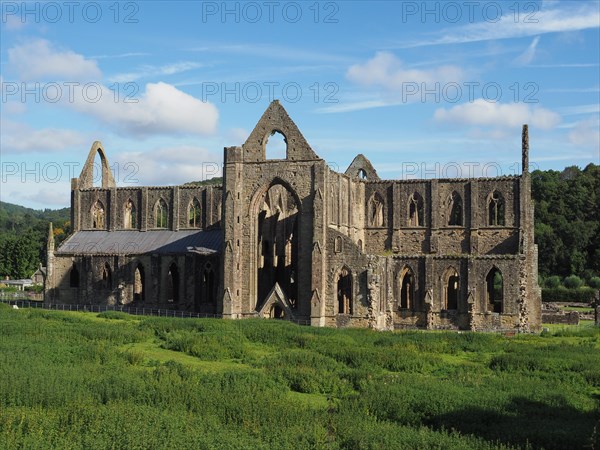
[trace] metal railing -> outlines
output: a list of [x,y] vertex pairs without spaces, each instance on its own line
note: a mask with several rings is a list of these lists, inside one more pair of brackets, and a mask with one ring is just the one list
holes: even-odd
[[[176,310],[143,307],[115,305],[74,304],[70,304],[48,303],[40,301],[34,301],[26,299],[5,299],[0,297],[0,302],[11,305],[15,305],[19,308],[37,308],[51,310],[81,312],[99,313],[109,311],[116,311],[134,315],[181,318],[205,318],[222,319],[223,315]],[[283,318],[278,320],[288,321],[300,325],[310,325],[310,320],[304,320]]]

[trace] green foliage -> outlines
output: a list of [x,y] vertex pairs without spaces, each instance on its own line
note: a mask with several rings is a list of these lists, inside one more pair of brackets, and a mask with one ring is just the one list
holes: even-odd
[[595,289],[600,289],[600,277],[591,277],[587,284],[591,287]]
[[544,284],[546,288],[550,288],[554,289],[560,287],[561,285],[561,280],[559,276],[555,275],[551,276],[546,279]]
[[581,287],[577,289],[568,289],[564,287],[560,287],[556,288],[546,288],[542,289],[542,302],[572,302],[591,303],[595,300],[596,290],[588,287]]
[[214,177],[209,179],[201,181],[196,181],[185,183],[185,186],[205,186],[218,185],[222,185],[223,181],[223,177]]
[[45,263],[46,243],[47,239],[49,222],[54,222],[55,240],[57,245],[64,240],[70,231],[70,212],[69,208],[39,211],[8,203],[0,202],[0,277],[8,276],[13,279],[28,278],[35,272],[41,262]]
[[569,167],[562,171],[533,171],[532,176],[532,194],[535,204],[535,237],[539,247],[539,269],[542,276],[557,275],[564,277],[573,274],[582,277],[600,273],[600,201],[600,165],[590,164],[582,170],[576,167]]
[[583,280],[579,277],[575,275],[572,275],[565,278],[563,284],[566,288],[571,289],[576,289],[582,286],[583,284]]
[[287,448],[291,449],[342,448],[496,449],[509,448],[598,448],[596,391],[600,388],[600,358],[589,357],[600,349],[599,328],[509,338],[492,334],[437,332],[433,333],[319,329],[302,327],[282,321],[145,318],[111,312],[95,314],[4,308],[0,305],[0,440],[4,449],[31,448]]

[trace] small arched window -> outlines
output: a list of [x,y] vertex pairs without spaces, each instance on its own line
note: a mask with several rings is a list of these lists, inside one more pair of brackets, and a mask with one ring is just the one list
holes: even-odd
[[103,204],[99,199],[93,204],[91,213],[92,215],[92,228],[97,229],[105,229],[105,209]]
[[374,227],[382,227],[384,224],[384,203],[382,197],[376,192],[369,201],[368,208],[368,222],[369,226]]
[[270,134],[266,139],[265,146],[265,159],[286,159],[287,157],[288,142],[286,136],[278,130],[273,130]]
[[105,262],[105,264],[102,271],[102,286],[104,289],[111,290],[112,288],[112,271],[109,264]]
[[412,308],[414,304],[414,300],[415,282],[414,275],[412,271],[408,266],[400,274],[401,279],[400,286],[400,303],[399,307],[402,309],[407,309]]
[[486,278],[486,294],[488,307],[488,311],[498,313],[503,313],[503,277],[501,271],[495,267],[491,269]]
[[145,282],[144,269],[141,263],[138,263],[134,273],[134,303],[144,303],[144,288]]
[[340,253],[342,252],[343,244],[342,237],[340,236],[336,236],[334,242],[334,252],[336,253]]
[[124,204],[124,229],[132,229],[137,228],[137,214],[135,206],[132,200],[130,199]]
[[367,180],[367,174],[365,170],[361,168],[361,169],[358,170],[358,178],[363,180]]
[[201,208],[198,199],[194,198],[192,202],[190,202],[188,209],[188,224],[190,228],[201,228]]
[[155,211],[154,209],[155,217],[155,228],[168,228],[168,207],[165,201],[161,197],[155,205]]
[[80,280],[79,272],[75,264],[76,263],[73,263],[69,276],[69,286],[72,288],[79,288]]
[[489,226],[505,226],[505,203],[504,199],[502,195],[499,191],[495,191],[489,196],[488,203],[488,222]]
[[444,284],[444,309],[449,310],[458,310],[459,281],[459,275],[457,271],[453,267],[449,267],[446,271],[443,278]]
[[168,303],[177,303],[179,299],[179,277],[178,268],[175,262],[170,265],[167,280],[167,286],[166,299]]
[[453,226],[463,226],[463,208],[462,199],[460,195],[455,191],[449,196],[448,203],[448,225]]
[[409,226],[417,227],[424,226],[423,198],[417,191],[410,196],[408,203],[408,208]]
[[204,269],[203,276],[204,298],[205,302],[211,304],[215,303],[216,294],[215,293],[215,279],[214,272],[210,263],[207,263]]
[[338,276],[337,281],[338,310],[338,314],[346,314],[353,315],[352,276],[350,269],[343,267]]

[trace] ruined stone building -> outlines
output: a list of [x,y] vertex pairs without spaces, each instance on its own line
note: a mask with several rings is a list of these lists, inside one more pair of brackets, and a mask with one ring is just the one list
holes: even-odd
[[[71,197],[72,235],[56,250],[50,234],[48,249],[46,301],[62,303],[125,305],[201,312],[228,318],[265,317],[305,321],[315,326],[487,330],[495,329],[536,330],[541,324],[540,292],[537,280],[537,249],[534,243],[527,126],[523,128],[522,175],[491,178],[382,180],[366,157],[358,154],[344,174],[335,172],[317,155],[278,101],[271,103],[243,145],[224,149],[223,183],[219,186],[176,186],[116,187],[102,144],[94,142],[80,177],[72,180]],[[270,136],[277,132],[285,136],[286,159],[266,160],[265,147]],[[93,162],[98,153],[102,166],[102,185],[93,187]]]

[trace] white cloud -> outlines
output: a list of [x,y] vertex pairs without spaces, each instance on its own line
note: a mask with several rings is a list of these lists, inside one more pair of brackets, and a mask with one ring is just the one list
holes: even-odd
[[496,128],[513,127],[517,127],[527,123],[533,127],[544,129],[549,129],[555,127],[561,120],[560,116],[556,113],[552,111],[541,107],[531,108],[528,104],[520,103],[515,103],[505,104],[488,102],[483,99],[476,99],[474,102],[461,104],[448,109],[442,108],[437,109],[434,114],[434,121],[477,126],[488,126]]
[[138,98],[126,99],[122,96],[115,102],[115,92],[104,86],[99,85],[101,91],[96,102],[85,101],[86,97],[79,87],[74,97],[76,101],[63,103],[112,126],[117,130],[125,134],[134,134],[142,137],[156,134],[173,133],[202,135],[211,134],[216,131],[219,113],[217,109],[213,104],[201,101],[167,83],[160,82],[146,84],[144,93]]
[[536,36],[526,50],[520,55],[515,59],[515,63],[519,65],[526,65],[530,64],[533,59],[534,59],[538,43],[539,43],[540,37]]
[[[24,202],[32,207],[43,208],[53,207],[58,208],[69,206],[69,198],[70,184],[66,183],[53,183],[47,185],[47,187],[33,191],[27,188],[18,190],[11,191],[8,198],[4,197],[2,201],[6,201],[16,203],[15,200],[21,200],[18,203]],[[32,184],[30,180],[26,185],[30,188]]]
[[3,10],[3,21],[5,25],[5,29],[8,31],[16,31],[21,29],[27,24],[22,19],[20,14],[16,15],[7,15]]
[[575,145],[579,146],[592,148],[600,152],[600,123],[598,118],[591,118],[576,123],[572,130],[568,136],[570,142]]
[[142,185],[176,185],[222,175],[222,157],[211,152],[204,148],[184,145],[175,147],[166,147],[145,151],[130,151],[122,152],[116,156],[115,162],[122,168],[126,164],[135,165],[135,174],[130,168],[127,181]]
[[64,151],[77,146],[84,145],[86,141],[83,135],[73,130],[53,128],[34,129],[25,124],[7,120],[2,120],[1,124],[2,132],[0,143],[0,153],[4,154],[27,153],[43,153]]
[[592,103],[594,104],[579,105],[568,107],[564,107],[559,109],[560,113],[566,116],[574,115],[589,114],[600,113],[600,104],[596,103]]
[[28,81],[39,81],[43,80],[62,81],[97,80],[102,76],[96,61],[87,59],[83,56],[72,51],[57,49],[48,40],[38,39],[8,49],[9,66],[17,72],[21,80]]
[[356,83],[366,86],[376,86],[383,87],[390,90],[401,90],[406,83],[420,83],[432,84],[438,82],[459,82],[463,80],[465,75],[462,69],[456,66],[451,65],[447,65],[427,70],[408,68],[404,66],[402,62],[389,52],[377,52],[375,56],[363,64],[355,64],[349,68],[346,75],[348,79]]
[[155,77],[158,76],[172,75],[204,66],[202,64],[194,62],[185,61],[162,66],[142,65],[137,71],[118,74],[110,77],[110,81],[119,83],[133,81],[143,78]]

